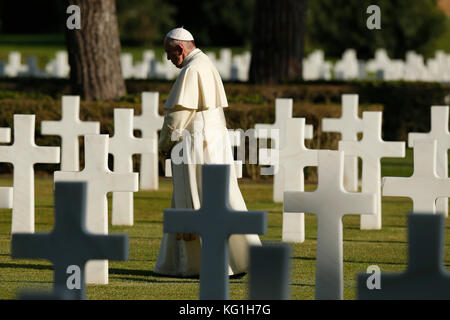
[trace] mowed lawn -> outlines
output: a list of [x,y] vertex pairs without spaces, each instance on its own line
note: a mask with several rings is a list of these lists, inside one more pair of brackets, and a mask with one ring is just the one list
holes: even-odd
[[[123,300],[153,299],[162,300],[185,299],[198,299],[199,280],[194,278],[161,277],[153,273],[163,230],[163,209],[169,207],[172,187],[170,180],[161,177],[159,191],[139,191],[134,195],[135,221],[134,226],[126,227],[109,226],[109,233],[129,234],[129,261],[109,261],[109,285],[87,285],[87,299],[104,300],[108,299]],[[407,244],[406,213],[412,209],[412,202],[405,198],[383,197],[383,226],[382,230],[362,231],[359,227],[360,216],[345,216],[343,220],[344,232],[344,299],[356,299],[356,277],[358,273],[363,272],[371,265],[378,265],[382,272],[400,272],[405,269],[407,258]],[[18,292],[25,288],[51,289],[53,276],[52,264],[44,260],[10,259],[10,250],[11,210],[0,210],[0,299],[17,299]],[[291,299],[314,299],[316,238],[316,217],[312,214],[306,214],[306,239],[304,243],[291,244]],[[261,236],[263,243],[280,242],[282,227],[282,204],[272,202],[272,183],[253,183],[248,180],[240,180],[240,187],[249,210],[264,210],[268,212],[268,227],[267,234]],[[36,232],[49,232],[53,226],[53,190],[51,177],[38,177],[35,182],[36,198]],[[412,154],[410,149],[406,159],[383,159],[383,176],[397,175],[407,176],[412,173]],[[248,299],[248,274],[242,277],[230,279],[230,300]],[[0,185],[7,186],[12,184],[12,180],[7,177],[0,179]],[[449,253],[446,249],[445,262],[447,268],[450,262]],[[446,245],[450,239],[448,230],[450,226],[447,221]],[[313,190],[316,185],[308,184],[306,189]]]

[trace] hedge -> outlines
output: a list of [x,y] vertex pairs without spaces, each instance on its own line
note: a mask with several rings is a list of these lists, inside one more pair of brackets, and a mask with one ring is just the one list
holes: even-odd
[[[224,83],[230,107],[226,109],[227,125],[229,129],[251,129],[257,123],[273,123],[275,119],[275,98],[292,98],[294,102],[294,117],[306,117],[306,123],[314,125],[315,133],[314,140],[307,142],[307,147],[321,149],[337,149],[338,134],[322,132],[320,124],[323,117],[339,117],[341,96],[345,93],[355,93],[360,95],[360,113],[365,110],[383,110],[383,137],[387,140],[406,141],[408,131],[430,131],[430,105],[443,105],[450,94],[450,87],[434,83],[404,82],[305,82],[296,84],[286,84],[275,86],[261,86],[238,83]],[[13,114],[36,114],[36,144],[41,145],[60,146],[60,138],[55,136],[41,136],[40,131],[41,120],[60,120],[61,98],[62,94],[70,94],[69,81],[58,79],[47,80],[27,79],[0,79],[0,127],[12,127]],[[81,102],[80,119],[87,121],[100,121],[102,133],[113,135],[113,108],[133,108],[136,115],[141,113],[141,91],[156,91],[160,93],[160,114],[163,114],[162,105],[166,98],[173,82],[167,81],[127,80],[128,95],[117,101],[105,101]],[[260,166],[246,163],[243,176],[255,179],[260,178],[259,172]],[[37,165],[38,170],[48,172],[59,170],[59,165]],[[11,166],[1,166],[0,172],[11,172]],[[314,170],[308,170],[307,176],[314,178]],[[134,160],[135,170],[138,168],[139,156]],[[161,158],[160,165],[160,175],[163,175],[163,162]],[[263,176],[266,180],[271,177]]]

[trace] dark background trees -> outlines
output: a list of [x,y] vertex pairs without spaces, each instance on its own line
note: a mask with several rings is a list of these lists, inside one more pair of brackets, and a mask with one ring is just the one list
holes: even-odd
[[[435,52],[434,40],[442,34],[447,19],[437,7],[437,0],[416,0],[412,1],[386,0],[315,0],[309,2],[307,15],[305,44],[307,52],[313,48],[323,48],[327,57],[339,57],[346,48],[354,48],[361,58],[372,57],[375,49],[381,47],[385,47],[393,57],[402,58],[409,49],[427,56]],[[204,47],[251,47],[255,0],[201,0],[197,1],[169,0],[116,0],[121,40],[123,45],[150,46],[160,46],[162,38],[170,28],[183,25],[195,34],[198,44]],[[33,0],[22,0],[18,1],[0,1],[0,33],[58,33],[63,34],[65,26],[64,1],[58,0],[37,1]],[[382,29],[374,31],[366,29],[366,8],[372,4],[380,5],[382,15]]]
[[260,84],[277,84],[281,82],[300,80],[302,79],[302,62],[304,49],[305,19],[307,8],[307,0],[258,0],[255,5],[254,14],[254,21],[252,41],[252,56],[249,77],[250,82]]
[[[120,64],[119,57],[121,46],[152,47],[161,47],[164,36],[171,28],[183,26],[193,33],[199,47],[238,47],[248,51],[252,46],[251,81],[255,83],[277,83],[302,79],[302,58],[313,49],[323,49],[327,59],[340,57],[347,48],[355,49],[359,59],[372,58],[377,48],[385,48],[391,58],[404,58],[407,51],[413,50],[427,57],[432,56],[437,48],[436,42],[445,30],[450,34],[450,20],[438,9],[436,0],[310,0],[306,9],[306,0],[202,0],[189,2],[181,0],[85,0],[74,1],[48,0],[44,1],[26,0],[0,1],[0,41],[3,45],[2,34],[55,34],[62,37],[48,37],[69,48],[70,64],[74,66],[71,76],[76,91],[91,99],[101,99],[119,97],[124,94],[123,81],[120,76]],[[73,32],[64,40],[67,3],[73,2],[95,7],[95,3],[109,3],[109,8],[114,2],[118,10],[113,22],[96,18],[84,25],[102,32],[96,34],[92,31]],[[374,4],[381,7],[381,30],[370,30],[366,27],[367,7]],[[89,87],[99,92],[105,89],[102,94],[89,94]],[[41,36],[35,39],[28,37],[28,41],[43,41]],[[94,68],[103,70],[95,73]],[[88,58],[89,53],[97,52]]]
[[[307,39],[311,46],[322,48],[328,57],[340,57],[345,49],[352,48],[357,50],[358,58],[365,59],[372,58],[376,48],[385,48],[392,58],[404,59],[406,51],[413,50],[426,56],[433,55],[436,48],[433,41],[445,31],[446,16],[438,8],[436,0],[415,0],[411,1],[393,0],[360,0],[356,1],[340,0],[315,0],[310,2],[308,10]],[[381,10],[381,30],[369,30],[366,26],[366,20],[369,16],[366,12],[368,5],[378,5]]]
[[85,100],[110,100],[122,97],[126,94],[125,82],[122,73],[120,61],[121,48],[117,18],[115,0],[65,0],[67,7],[74,4],[79,6],[81,11],[81,28],[70,30],[66,28],[66,40],[70,69],[70,80],[73,94],[79,95]]

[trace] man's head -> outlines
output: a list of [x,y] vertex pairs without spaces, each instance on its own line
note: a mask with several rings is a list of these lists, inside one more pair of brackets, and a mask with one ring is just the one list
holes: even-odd
[[190,32],[182,28],[177,28],[170,31],[166,36],[164,42],[164,48],[168,59],[178,68],[182,68],[182,64],[185,58],[190,52],[196,48],[193,37]]

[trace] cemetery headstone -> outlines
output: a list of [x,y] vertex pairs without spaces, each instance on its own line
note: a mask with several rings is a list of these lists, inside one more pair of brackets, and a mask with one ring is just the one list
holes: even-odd
[[413,203],[413,212],[443,213],[436,209],[436,200],[443,197],[450,197],[450,179],[442,177],[437,175],[436,165],[437,149],[437,141],[428,139],[418,139],[414,141],[414,171],[412,177],[383,177],[383,195],[388,196],[400,196],[412,198]]
[[228,237],[233,234],[264,234],[267,229],[267,213],[260,211],[236,211],[230,208],[229,201],[229,165],[202,165],[202,198],[200,210],[180,209],[164,209],[164,233],[191,233],[198,234],[201,238],[200,290],[199,298],[203,300],[219,300],[228,299],[229,295],[228,284],[228,263],[229,259],[228,244]]
[[[108,159],[109,139],[109,135],[84,135],[85,147],[85,166],[82,171],[70,172],[58,171],[54,173],[54,178],[55,182],[64,181],[84,181],[88,183],[87,209],[86,218],[86,226],[88,231],[95,234],[106,235],[108,232],[108,206],[107,193],[116,191],[131,192],[138,191],[138,173],[128,173],[124,174],[111,172],[108,167]],[[87,283],[98,284],[108,284],[108,260],[92,260],[87,263],[86,268],[86,279]]]
[[[258,139],[272,139],[273,141],[272,148],[276,148],[279,150],[286,148],[290,148],[287,141],[287,135],[286,130],[287,126],[287,122],[293,119],[293,99],[276,99],[275,104],[275,124],[255,124],[255,128]],[[273,198],[274,202],[282,202],[283,196],[283,189],[284,181],[280,173],[274,174]],[[313,139],[313,129],[312,125],[306,125],[305,130],[305,139]],[[278,142],[271,134],[271,130],[278,130]]]
[[376,209],[376,198],[375,194],[346,192],[343,187],[344,153],[340,151],[320,150],[318,156],[318,188],[313,192],[284,191],[284,211],[289,212],[305,212],[317,215],[317,238],[316,261],[316,287],[315,296],[317,300],[336,300],[343,299],[343,228],[342,217],[347,214],[374,214]]
[[381,179],[381,158],[386,157],[405,157],[405,142],[386,142],[382,140],[382,112],[363,112],[363,138],[359,141],[339,141],[339,150],[343,150],[346,154],[360,157],[362,160],[362,193],[375,193],[377,200],[377,207],[375,215],[361,215],[361,230],[381,229],[382,225]]
[[[13,206],[13,188],[11,187],[0,187],[0,208],[5,209],[11,209]],[[0,128],[0,143],[10,143],[11,139],[11,129],[9,128]]]
[[[86,202],[88,186],[86,182],[55,182],[55,218],[54,229],[49,233],[22,234],[18,233],[12,235],[11,246],[11,258],[44,259],[50,260],[54,266],[54,291],[47,298],[56,297],[78,299],[85,299],[86,294],[85,277],[85,265],[88,260],[95,259],[128,260],[128,235],[100,235],[92,234],[87,231],[85,223],[86,209]],[[29,292],[26,297],[30,298]]]
[[39,163],[59,163],[60,151],[60,147],[43,147],[35,145],[35,115],[16,115],[14,117],[14,141],[12,145],[4,146],[0,146],[0,162],[12,163],[13,167],[13,198],[12,221],[11,233],[26,232],[33,233],[35,228],[34,223],[35,219],[34,196],[34,164]]
[[157,190],[159,186],[158,163],[158,131],[162,128],[164,117],[160,116],[158,112],[159,98],[159,92],[142,92],[142,110],[141,115],[135,115],[133,121],[135,129],[141,131],[141,137],[150,140],[151,151],[141,155],[140,168],[140,190]]
[[[414,142],[420,139],[435,139],[437,142],[437,147],[436,170],[437,175],[443,178],[448,178],[448,151],[450,148],[450,134],[448,129],[449,121],[449,106],[431,106],[431,129],[429,133],[408,133],[408,147],[414,147]],[[448,216],[448,198],[438,198],[436,205],[438,212],[443,213]]]
[[[279,179],[283,183],[275,184],[282,189],[281,192],[288,191],[304,191],[304,169],[309,166],[317,166],[317,162],[318,150],[307,149],[304,143],[305,137],[305,130],[306,126],[304,118],[293,118],[286,121],[285,136],[285,147],[279,150],[279,163],[276,167],[275,171],[274,180]],[[304,213],[300,212],[287,212],[283,211],[282,236],[282,241],[289,242],[295,242],[302,243],[305,239]],[[264,151],[269,151],[274,149],[260,149],[260,154]],[[265,158],[260,155],[260,160]],[[263,161],[261,164],[265,164]]]
[[[341,136],[341,141],[358,141],[358,133],[362,133],[363,125],[362,119],[358,115],[359,96],[356,94],[343,94],[341,97],[342,110],[341,117],[336,119],[330,118],[322,118],[322,132],[338,132]],[[344,168],[344,185],[347,191],[358,191],[358,156],[345,155]]]
[[[109,148],[109,153],[113,155],[114,173],[129,174],[133,173],[133,154],[145,154],[153,151],[153,139],[143,138],[135,138],[133,131],[133,109],[124,109],[116,108],[114,111],[114,136],[110,139]],[[113,192],[112,201],[112,225],[133,225],[134,219],[133,192]]]
[[80,171],[79,158],[79,142],[78,137],[87,134],[100,134],[100,126],[99,122],[86,121],[82,121],[79,119],[80,103],[80,96],[62,96],[62,105],[61,120],[57,121],[41,121],[41,133],[44,135],[57,135],[61,137],[61,171]]
[[260,246],[251,246],[249,253],[250,257],[249,274],[249,300],[288,300],[290,297],[290,290],[289,286],[290,276],[290,259],[291,249],[289,245],[281,243],[282,244],[271,244]]
[[445,247],[445,217],[443,214],[431,215],[428,213],[408,213],[408,265],[406,270],[402,273],[381,273],[380,284],[380,288],[369,289],[367,284],[369,280],[370,274],[360,274],[358,277],[358,299],[363,300],[446,300],[450,299],[450,275],[444,265]]

